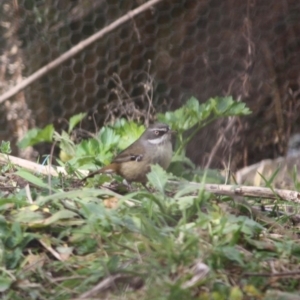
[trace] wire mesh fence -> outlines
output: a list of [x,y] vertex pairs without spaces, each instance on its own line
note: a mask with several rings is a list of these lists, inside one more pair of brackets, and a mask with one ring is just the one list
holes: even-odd
[[[158,111],[177,108],[193,95],[202,102],[211,97],[231,95],[236,99],[246,102],[253,112],[251,116],[235,122],[229,129],[226,121],[217,123],[204,130],[190,145],[189,154],[197,164],[204,165],[207,155],[222,135],[222,145],[216,155],[215,166],[219,166],[230,157],[234,157],[235,166],[241,166],[268,157],[284,155],[289,134],[300,130],[299,114],[300,24],[300,2],[295,0],[269,1],[209,0],[161,0],[117,27],[31,83],[17,94],[1,102],[0,136],[2,140],[9,140],[14,144],[29,128],[53,123],[62,128],[65,123],[60,121],[80,112],[88,112],[99,126],[106,120],[124,116],[143,121],[150,108],[152,117]],[[1,0],[0,9],[0,95],[44,66],[139,6],[148,2],[141,0],[84,0],[80,1],[58,0]],[[88,119],[81,126],[94,131],[94,122]]]

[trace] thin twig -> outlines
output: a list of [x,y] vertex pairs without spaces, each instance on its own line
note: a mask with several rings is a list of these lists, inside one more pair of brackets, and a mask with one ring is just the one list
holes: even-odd
[[300,275],[300,270],[296,271],[285,272],[273,273],[256,273],[248,272],[243,274],[243,276],[252,276],[269,277],[291,277],[296,278],[295,275]]
[[[57,141],[53,141],[55,142],[52,144],[49,163],[49,165],[48,163],[50,169],[52,166],[53,155],[55,147],[57,143]],[[52,194],[51,178],[51,174],[49,171],[48,176],[48,183],[49,191],[49,195]]]
[[236,119],[234,116],[229,122],[226,127],[222,134],[220,136],[217,142],[213,148],[209,157],[207,164],[206,163],[205,169],[208,169],[210,165],[212,160],[220,146],[222,141],[223,141],[224,135],[234,124]]
[[96,294],[104,290],[105,290],[115,284],[115,280],[124,277],[128,277],[128,275],[120,274],[115,274],[117,275],[112,275],[106,278],[99,283],[90,290],[86,292],[81,295],[76,299],[89,299],[95,295]]

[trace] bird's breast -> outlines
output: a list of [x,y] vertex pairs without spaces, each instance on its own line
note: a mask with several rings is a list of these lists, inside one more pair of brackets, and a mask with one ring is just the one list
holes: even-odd
[[151,150],[152,156],[151,160],[150,158],[151,164],[159,164],[163,169],[167,169],[170,164],[172,157],[172,146],[171,142],[170,142],[160,145],[156,145],[152,151]]

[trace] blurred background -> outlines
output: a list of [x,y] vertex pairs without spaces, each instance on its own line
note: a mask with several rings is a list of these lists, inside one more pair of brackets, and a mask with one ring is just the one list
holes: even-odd
[[[200,166],[205,166],[212,148],[221,140],[210,167],[222,167],[230,162],[233,170],[267,158],[275,158],[286,154],[288,141],[291,134],[300,132],[300,2],[296,0],[245,0],[162,0],[151,8],[112,31],[14,96],[0,104],[0,139],[11,142],[14,155],[35,159],[33,151],[20,151],[15,143],[22,138],[28,129],[54,123],[57,129],[65,128],[67,119],[76,113],[87,112],[90,117],[81,124],[83,128],[94,132],[104,122],[123,116],[142,121],[144,116],[138,113],[148,104],[146,94],[153,91],[152,101],[156,112],[176,109],[193,95],[202,103],[211,97],[231,95],[237,100],[245,102],[253,112],[250,116],[228,120],[219,121],[204,129],[189,145],[188,156]],[[130,11],[148,1],[140,0],[2,0],[0,6],[0,95],[37,70]],[[37,149],[39,154],[50,153],[48,144]],[[126,111],[120,108],[127,105]]]

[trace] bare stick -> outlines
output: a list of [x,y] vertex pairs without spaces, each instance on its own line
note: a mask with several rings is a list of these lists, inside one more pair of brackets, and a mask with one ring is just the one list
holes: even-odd
[[[272,199],[280,199],[285,201],[289,201],[297,203],[300,203],[300,192],[291,190],[264,188],[266,187],[252,186],[233,185],[217,184],[203,184],[195,182],[188,182],[188,184],[199,186],[199,189],[204,189],[204,190],[217,195],[229,196],[234,197],[238,196],[247,197],[258,197]],[[182,182],[174,181],[169,180],[171,181],[167,181],[173,184],[182,184]]]
[[[205,184],[203,188],[207,191],[217,195],[240,196],[257,197],[273,199],[277,199],[278,198],[282,200],[291,201],[296,203],[300,203],[300,193],[296,191],[279,189],[273,189],[255,186],[241,186],[227,185],[209,184]],[[198,184],[198,183],[191,183],[194,184]],[[200,188],[201,184],[199,184]]]
[[162,1],[163,0],[150,0],[150,1],[129,12],[111,24],[90,37],[76,45],[68,51],[63,54],[59,57],[37,71],[27,78],[23,80],[18,84],[0,96],[0,104],[9,98],[15,95],[35,81],[40,78],[66,61],[72,57],[76,55],[82,51],[87,47],[104,36],[106,34],[112,31],[124,23],[130,20],[139,14],[150,8],[154,5]]
[[116,280],[121,278],[124,277],[128,277],[128,275],[120,274],[114,274],[116,275],[112,275],[104,279],[90,290],[80,295],[78,299],[90,299],[96,294],[106,289],[107,289],[113,285],[114,285]]
[[59,176],[59,172],[66,175],[67,173],[65,169],[61,167],[58,167],[54,168],[48,165],[43,165],[32,162],[27,160],[12,156],[1,154],[0,155],[0,165],[4,165],[8,163],[8,161],[13,164],[20,167],[24,168],[33,172],[39,173],[45,175],[51,174],[53,176]]
[[217,142],[213,148],[210,155],[207,163],[205,167],[205,169],[208,169],[210,165],[212,160],[216,153],[224,138],[225,133],[233,126],[236,119],[234,116],[228,123],[224,131],[220,136]]

